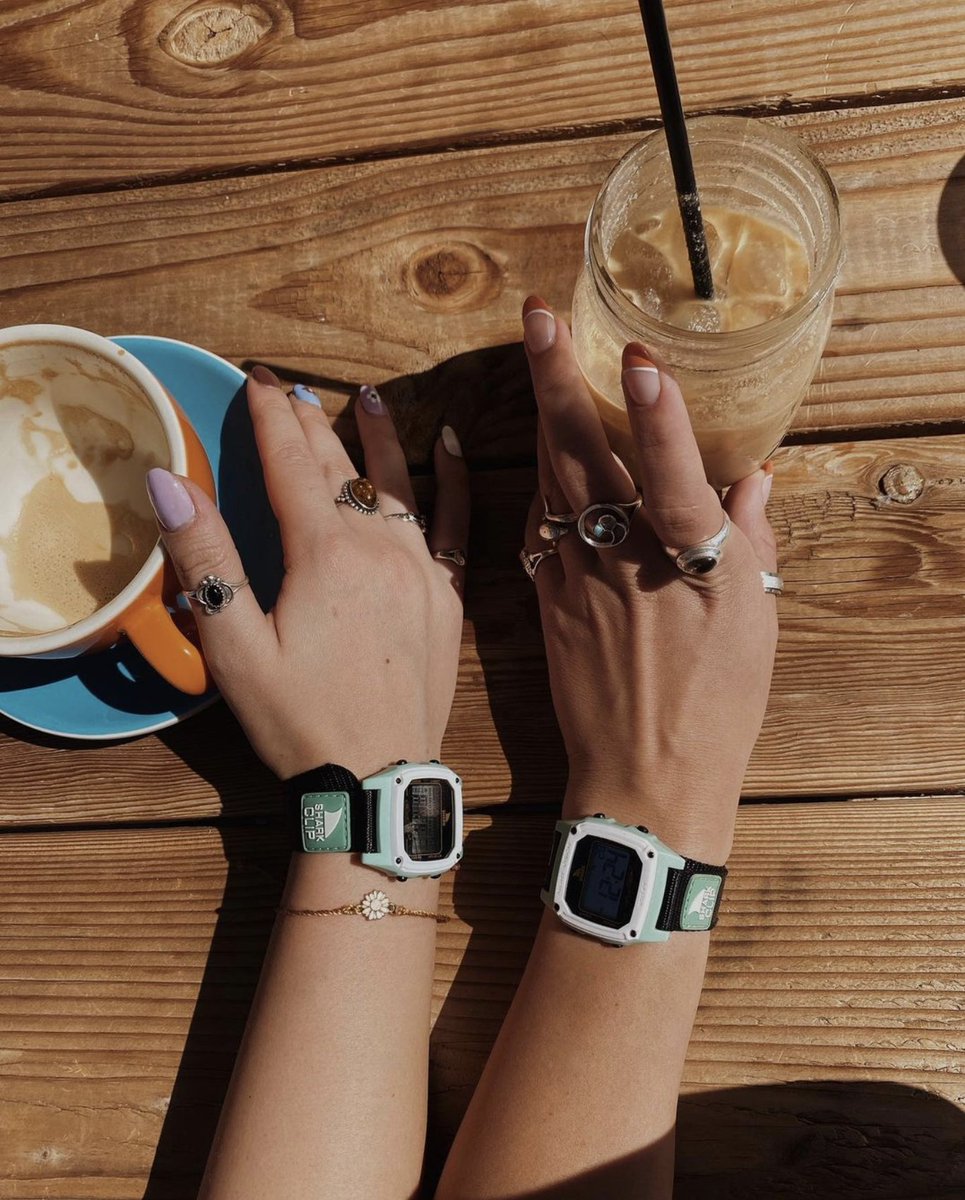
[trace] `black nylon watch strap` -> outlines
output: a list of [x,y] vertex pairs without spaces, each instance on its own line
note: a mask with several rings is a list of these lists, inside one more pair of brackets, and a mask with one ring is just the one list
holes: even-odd
[[377,803],[379,792],[363,788],[360,780],[348,769],[336,764],[326,764],[293,777],[285,783],[288,800],[288,820],[293,848],[302,851],[302,799],[306,794],[344,792],[349,795],[349,825],[350,835],[345,851],[358,853],[378,851]]
[[717,922],[724,882],[728,873],[726,867],[701,863],[686,858],[683,869],[669,868],[667,878],[667,886],[655,928],[665,931],[703,931],[713,928]]

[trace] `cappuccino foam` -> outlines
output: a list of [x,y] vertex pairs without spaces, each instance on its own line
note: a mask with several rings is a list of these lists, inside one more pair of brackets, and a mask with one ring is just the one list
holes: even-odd
[[63,628],[90,616],[120,592],[135,576],[157,543],[157,528],[144,485],[145,472],[153,466],[170,466],[170,455],[161,421],[138,384],[112,362],[88,349],[52,342],[20,342],[0,347],[0,588],[0,636],[34,635]]

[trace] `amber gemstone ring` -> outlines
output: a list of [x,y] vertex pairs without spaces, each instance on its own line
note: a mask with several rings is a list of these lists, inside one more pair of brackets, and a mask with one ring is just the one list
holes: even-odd
[[379,510],[379,498],[374,484],[363,476],[343,482],[340,493],[335,499],[335,503],[348,505],[357,511],[366,515],[374,515]]

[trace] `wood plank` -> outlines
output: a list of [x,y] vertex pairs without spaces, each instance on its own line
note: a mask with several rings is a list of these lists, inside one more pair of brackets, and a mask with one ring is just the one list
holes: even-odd
[[[332,415],[342,414],[360,382],[379,382],[406,426],[410,457],[422,461],[443,408],[463,428],[476,461],[528,460],[533,452],[528,377],[518,346],[520,302],[535,287],[566,312],[580,261],[583,222],[604,174],[636,137],[620,136],[408,158],[394,161],[0,206],[0,295],[6,324],[49,320],[84,325],[103,333],[146,332],[198,342],[235,362],[267,361],[288,377],[319,385]],[[965,313],[965,218],[961,160],[965,119],[958,101],[781,118],[810,143],[831,171],[841,195],[847,255],[828,352],[794,428],[801,433],[959,420],[965,381],[965,350],[960,333]]]
[[[686,1070],[680,1151],[681,1194],[731,1198],[755,1194],[820,1197],[958,1195],[965,1183],[960,1145],[965,1101],[959,955],[965,916],[965,797],[748,806],[741,810],[728,888]],[[175,829],[0,836],[0,979],[0,1122],[6,1134],[1,1193],[12,1198],[182,1198],[193,1193],[256,979],[285,865],[279,838],[254,830],[233,830]],[[437,1158],[458,1121],[523,969],[540,911],[537,894],[553,819],[509,813],[470,819],[465,863],[444,885],[444,904],[455,920],[440,929],[433,1003],[431,1146]]]
[[[0,134],[6,151],[0,169],[0,191],[8,195],[55,187],[100,184],[433,145],[654,118],[658,112],[636,7],[617,0],[561,0],[551,5],[504,0],[472,5],[449,0],[281,5],[277,0],[139,3],[100,0],[80,5],[26,0],[6,9],[0,24],[6,66],[0,94]],[[802,6],[793,0],[671,0],[667,5],[683,92],[691,110],[867,97],[898,89],[945,91],[964,85],[965,10],[942,0],[834,0]]]
[[[965,668],[965,436],[790,447],[778,453],[771,509],[787,591],[780,602],[781,635],[769,709],[745,782],[746,796],[841,795],[958,790],[965,775],[965,717],[960,700]],[[530,469],[477,473],[468,604],[457,693],[443,755],[465,779],[469,807],[505,802],[556,804],[565,782],[565,758],[550,702],[535,594],[516,561],[525,514],[535,481]],[[68,749],[41,738],[22,739],[7,725],[0,743],[0,825],[173,820],[224,814],[278,816],[278,784],[257,762],[229,714],[220,706],[173,730],[126,744]],[[902,463],[920,474],[923,492],[909,505],[888,499],[878,481]]]

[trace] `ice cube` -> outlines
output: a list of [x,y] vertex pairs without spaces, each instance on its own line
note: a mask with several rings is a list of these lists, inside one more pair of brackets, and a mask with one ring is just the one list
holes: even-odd
[[730,289],[745,298],[761,296],[789,301],[802,293],[806,284],[806,265],[803,247],[784,230],[763,221],[747,221],[746,234],[736,249],[729,277]]
[[670,264],[660,251],[637,235],[634,231],[628,229],[623,231],[614,243],[609,256],[608,265],[611,276],[620,287],[627,292],[651,288],[658,296],[668,293],[672,285],[673,275]]
[[721,314],[714,303],[701,301],[684,301],[675,305],[667,314],[666,319],[675,326],[695,332],[708,333],[717,333],[721,331]]

